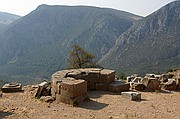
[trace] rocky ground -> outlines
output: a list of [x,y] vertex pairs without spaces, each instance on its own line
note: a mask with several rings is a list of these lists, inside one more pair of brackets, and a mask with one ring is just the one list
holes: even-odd
[[25,86],[23,92],[15,93],[3,93],[0,99],[0,119],[29,119],[27,118],[36,119],[81,119],[79,118],[86,119],[141,119],[156,119],[154,118],[161,119],[180,119],[180,112],[179,114],[180,107],[180,92],[177,91],[175,92],[164,91],[160,92],[142,92],[142,100],[137,102],[122,98],[121,95],[113,93],[101,91],[93,91],[89,93],[90,100],[87,100],[75,107],[65,104],[56,102],[50,103],[46,103],[34,98],[35,91],[36,89],[29,86]]

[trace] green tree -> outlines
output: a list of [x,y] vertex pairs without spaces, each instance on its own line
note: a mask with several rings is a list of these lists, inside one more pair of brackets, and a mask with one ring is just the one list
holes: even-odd
[[96,66],[94,62],[93,63],[93,58],[96,57],[92,54],[87,52],[82,48],[78,45],[74,45],[72,48],[72,49],[69,54],[68,63],[71,69],[72,68],[85,68],[94,67]]

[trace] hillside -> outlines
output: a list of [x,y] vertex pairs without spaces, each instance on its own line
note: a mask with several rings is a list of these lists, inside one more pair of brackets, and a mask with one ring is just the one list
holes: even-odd
[[127,74],[138,73],[142,74],[147,73],[156,73],[166,71],[171,68],[176,68],[180,67],[180,30],[180,1],[175,1],[165,6],[143,19],[142,19],[134,25],[126,32],[121,35],[120,36],[113,47],[99,62],[102,66],[110,68],[115,69],[119,72],[123,72]]
[[5,30],[6,27],[11,23],[16,20],[20,18],[20,16],[8,13],[0,12],[0,33]]
[[112,46],[114,46],[115,42],[119,35],[126,31],[130,27],[131,27],[136,20],[141,18],[141,17],[125,12],[111,9],[92,7],[77,6],[73,7],[63,6],[57,6],[41,5],[35,10],[26,16],[23,17],[9,25],[8,29],[5,31],[0,39],[0,75],[1,79],[6,80],[21,81],[32,80],[42,80],[42,78],[50,78],[51,74],[58,70],[62,69],[67,68],[66,60],[70,49],[73,44],[78,44],[82,47],[87,51],[90,52],[96,56],[96,61],[103,57],[102,56],[106,54]]

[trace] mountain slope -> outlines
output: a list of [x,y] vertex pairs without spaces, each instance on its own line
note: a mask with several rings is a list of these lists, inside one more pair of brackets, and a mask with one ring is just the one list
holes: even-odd
[[130,28],[127,32],[123,33],[118,39],[115,45],[99,62],[102,66],[111,68],[115,69],[119,72],[123,72],[127,74],[136,73],[143,74],[149,72],[149,73],[153,72],[156,73],[160,71],[166,71],[167,69],[176,67],[176,68],[180,67],[180,11],[180,1],[175,1],[163,7],[154,13],[141,20]]
[[20,18],[20,16],[8,13],[0,12],[0,33],[5,30],[6,27],[11,23],[16,20]]
[[100,59],[103,55],[107,53],[111,47],[115,44],[117,37],[125,31],[132,26],[136,19],[140,19],[141,17],[125,12],[111,9],[107,9],[92,7],[86,7],[80,6],[74,7],[60,6],[56,6],[41,5],[37,9],[26,16],[12,23],[4,33],[0,41],[0,72],[3,77],[11,75],[8,79],[15,78],[19,79],[24,76],[37,77],[43,78],[41,77],[49,78],[54,71],[62,69],[67,67],[66,60],[70,49],[73,44],[78,44],[82,47],[87,51],[90,52],[96,56],[96,60]]

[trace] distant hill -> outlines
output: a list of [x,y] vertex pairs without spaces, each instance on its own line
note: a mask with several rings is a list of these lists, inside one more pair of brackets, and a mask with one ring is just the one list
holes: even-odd
[[109,68],[116,69],[119,73],[123,72],[127,74],[138,73],[142,74],[147,73],[156,73],[166,71],[172,68],[180,68],[180,1],[175,1],[163,7],[157,11],[147,17],[142,19],[134,25],[127,31],[120,36],[113,47],[99,62],[103,66]]
[[115,43],[116,39],[124,32],[133,25],[135,21],[142,18],[142,17],[125,12],[112,9],[101,8],[93,7],[77,6],[73,7],[63,6],[58,6],[40,5],[37,9],[33,11],[28,15],[21,18],[9,25],[7,30],[3,33],[0,39],[0,79],[2,76],[4,80],[28,80],[40,80],[43,78],[50,78],[51,74],[58,70],[62,69],[67,68],[66,60],[70,49],[73,44],[78,44],[82,47],[87,51],[95,55],[97,61],[104,56]]
[[0,12],[0,33],[4,30],[5,30],[6,27],[11,23],[16,20],[20,18],[20,16],[8,13],[2,12]]

